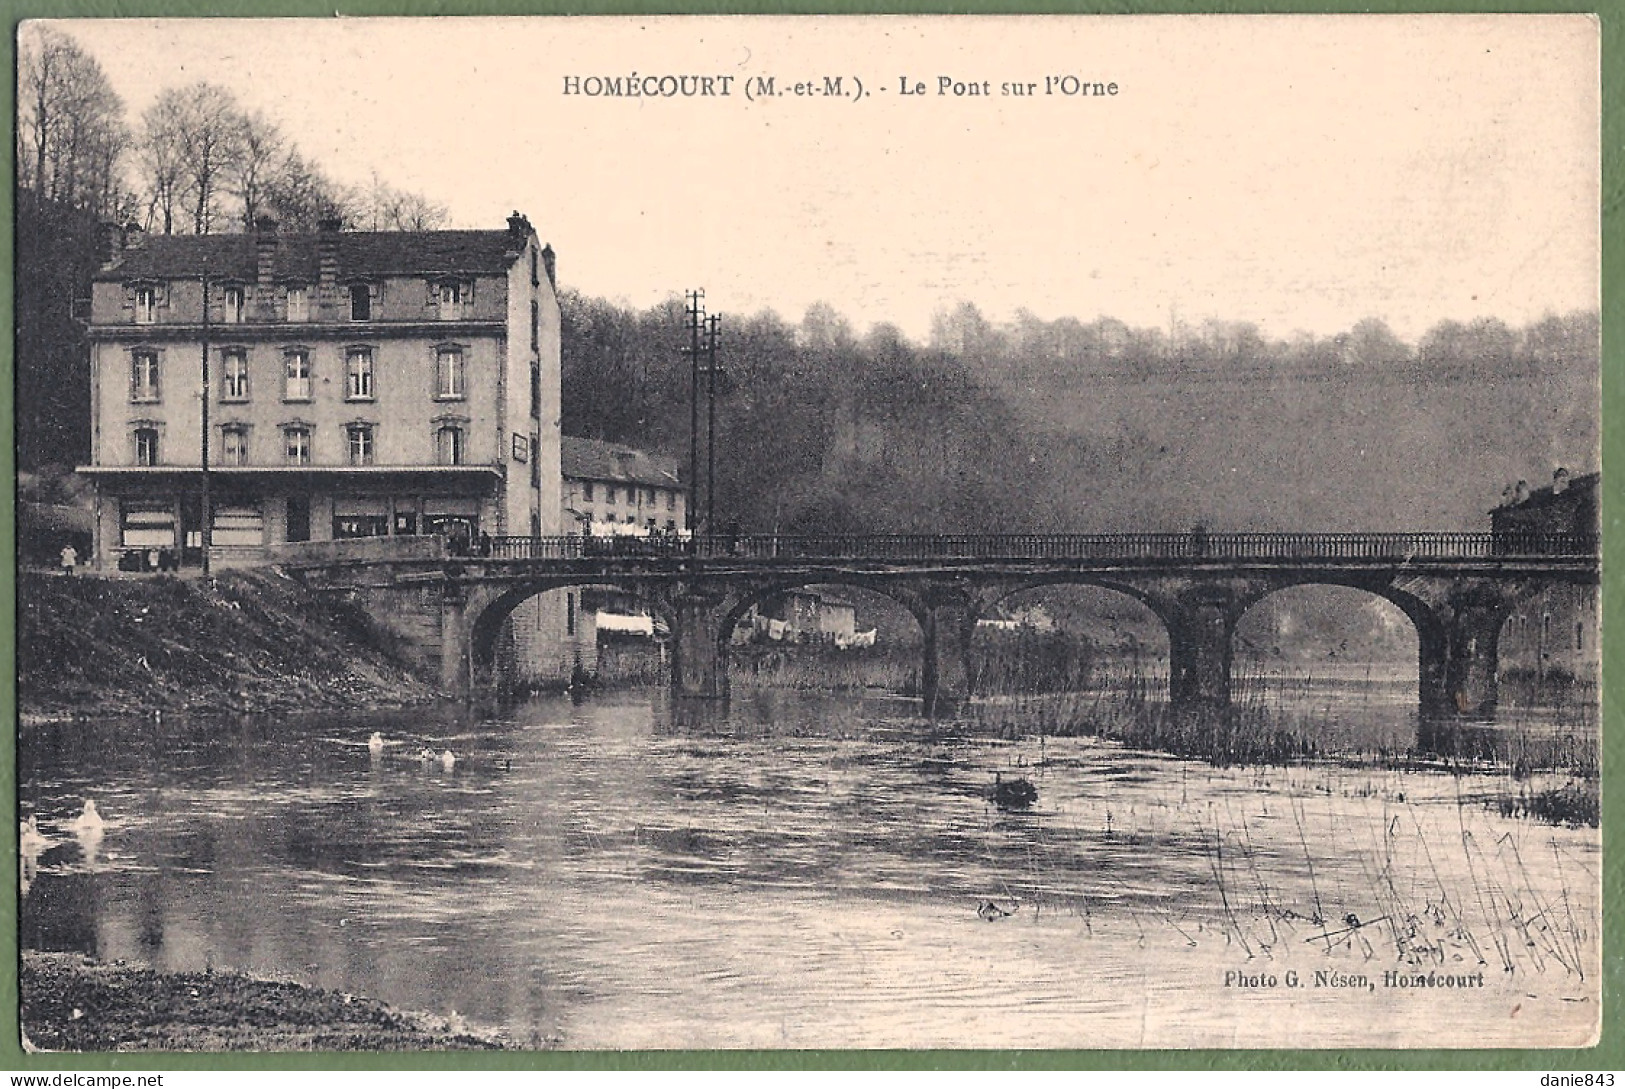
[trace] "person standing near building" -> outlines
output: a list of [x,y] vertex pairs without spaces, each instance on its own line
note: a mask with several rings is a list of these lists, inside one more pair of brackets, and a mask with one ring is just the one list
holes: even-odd
[[61,549],[60,558],[62,571],[65,576],[70,576],[74,575],[78,560],[78,552],[70,542]]

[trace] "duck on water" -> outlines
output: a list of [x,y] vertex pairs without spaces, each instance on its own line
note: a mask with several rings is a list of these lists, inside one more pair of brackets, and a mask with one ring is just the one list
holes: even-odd
[[987,791],[988,798],[1001,810],[1024,810],[1029,808],[1037,801],[1038,793],[1035,785],[1025,778],[1002,779],[1002,773],[996,772],[994,784]]

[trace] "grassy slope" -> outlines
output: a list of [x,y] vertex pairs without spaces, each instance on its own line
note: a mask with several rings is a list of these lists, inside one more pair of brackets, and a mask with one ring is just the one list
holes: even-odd
[[291,580],[269,572],[228,572],[213,580],[68,578],[23,572],[17,585],[19,704],[22,714],[55,716],[97,712],[273,710],[367,703],[403,704],[432,699],[434,690],[405,671],[389,650],[389,642],[358,611],[340,602],[316,597]]
[[366,1051],[499,1049],[503,1044],[422,1015],[401,1014],[375,1001],[286,982],[260,980],[232,973],[169,974],[121,963],[103,964],[73,954],[24,953],[20,984],[23,1029],[32,1048],[55,1051]]

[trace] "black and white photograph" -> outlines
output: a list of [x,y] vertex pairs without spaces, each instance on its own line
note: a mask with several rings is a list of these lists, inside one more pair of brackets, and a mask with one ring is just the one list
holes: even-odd
[[49,19],[15,27],[16,993],[25,1053],[987,1049],[1586,1048],[1602,1026],[1600,206],[1600,21],[1589,15],[1199,16],[782,16]]

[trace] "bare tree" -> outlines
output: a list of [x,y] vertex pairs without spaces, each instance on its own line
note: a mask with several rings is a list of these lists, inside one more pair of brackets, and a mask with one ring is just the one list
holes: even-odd
[[143,113],[137,155],[138,171],[146,192],[146,228],[150,231],[161,225],[161,234],[173,234],[176,208],[181,195],[185,170],[184,114],[178,94],[167,90]]
[[275,218],[287,229],[293,231],[313,231],[320,219],[331,217],[354,221],[357,205],[352,195],[334,183],[317,167],[305,159],[296,148],[291,148],[276,169],[266,180],[263,196],[263,212]]
[[356,226],[372,231],[422,231],[438,229],[448,221],[449,213],[446,207],[419,194],[399,190],[385,183],[379,174],[374,170],[369,188],[355,193],[358,206],[355,218]]
[[214,225],[222,182],[235,167],[241,155],[244,119],[233,95],[224,88],[202,81],[179,90],[183,121],[183,167],[192,203],[193,229],[198,234],[209,233]]
[[20,186],[44,198],[107,215],[120,200],[119,162],[131,139],[123,118],[124,107],[98,63],[66,35],[47,27],[28,27],[21,35],[19,65],[18,179]]
[[285,140],[275,123],[257,111],[242,118],[238,156],[229,168],[230,183],[241,204],[241,221],[245,229],[251,228],[255,220],[262,212],[268,188],[278,167],[285,162]]

